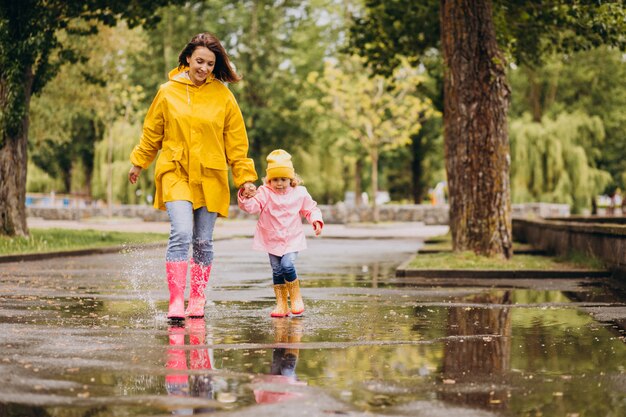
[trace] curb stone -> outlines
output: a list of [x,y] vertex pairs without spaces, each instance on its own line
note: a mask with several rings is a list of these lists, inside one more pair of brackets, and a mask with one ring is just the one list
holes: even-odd
[[0,255],[0,263],[19,262],[42,260],[63,257],[68,257],[92,255],[99,254],[118,253],[127,250],[150,248],[155,248],[165,246],[166,242],[161,242],[157,243],[153,243],[126,245],[121,245],[104,247],[74,250],[34,253],[4,255]]
[[396,277],[448,278],[470,278],[509,279],[514,278],[527,279],[531,278],[552,279],[593,278],[608,278],[612,276],[612,272],[607,270],[486,270],[450,269],[446,270],[426,269],[415,269],[407,268],[414,256],[414,255],[403,262],[396,270]]

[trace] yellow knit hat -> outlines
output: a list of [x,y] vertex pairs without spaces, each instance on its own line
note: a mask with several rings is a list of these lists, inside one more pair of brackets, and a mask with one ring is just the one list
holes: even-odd
[[268,181],[274,178],[288,178],[292,179],[295,178],[295,173],[291,159],[291,155],[287,152],[281,149],[279,149],[271,152],[267,157],[267,168],[266,172]]

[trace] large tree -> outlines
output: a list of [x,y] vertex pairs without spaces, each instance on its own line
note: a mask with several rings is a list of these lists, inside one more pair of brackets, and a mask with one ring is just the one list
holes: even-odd
[[[81,2],[53,0],[1,0],[0,5],[0,99],[0,235],[24,235],[28,234],[25,211],[25,196],[30,99],[54,76],[63,63],[77,59],[76,54],[61,41],[61,34],[66,31],[89,33],[96,31],[98,21],[108,25],[115,25],[118,20],[123,19],[131,26],[155,23],[155,9],[175,0],[126,0],[122,1],[86,0]],[[73,25],[80,18],[83,24]]]
[[605,42],[624,48],[626,38],[623,34],[626,23],[623,1],[581,0],[553,0],[548,2],[501,0],[449,0],[418,2],[409,0],[367,0],[365,14],[356,17],[351,39],[353,48],[366,57],[376,70],[389,74],[405,54],[417,64],[426,51],[436,47],[444,57],[444,137],[450,200],[450,224],[455,250],[472,250],[485,256],[512,256],[509,177],[509,148],[506,117],[509,101],[509,90],[505,75],[506,59],[530,65],[538,64],[546,54],[591,48]]

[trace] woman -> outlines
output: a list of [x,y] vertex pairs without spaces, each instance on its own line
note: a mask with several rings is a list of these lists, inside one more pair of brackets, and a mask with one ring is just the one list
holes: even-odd
[[[129,172],[129,181],[135,185],[142,170],[147,168],[160,150],[155,173],[156,192],[154,207],[167,211],[172,225],[166,255],[166,272],[170,298],[167,318],[173,320],[204,316],[205,291],[213,259],[213,231],[217,215],[227,217],[230,200],[228,180],[228,166],[231,166],[235,184],[244,195],[254,196],[256,188],[253,183],[257,178],[253,161],[247,155],[249,145],[242,115],[234,96],[224,84],[236,82],[241,79],[233,70],[226,52],[218,39],[210,33],[202,33],[193,37],[179,55],[179,67],[169,72],[169,81],[161,86],[145,118],[141,140],[131,153],[130,159],[133,166]],[[188,306],[184,311],[184,296],[188,263],[188,252],[190,243],[193,247],[191,263],[191,288]]]

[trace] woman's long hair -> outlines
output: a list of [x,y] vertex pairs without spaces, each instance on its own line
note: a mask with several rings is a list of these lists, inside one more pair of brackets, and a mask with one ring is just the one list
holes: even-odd
[[228,56],[224,48],[218,38],[210,33],[206,32],[195,35],[180,53],[179,58],[179,68],[181,68],[189,66],[188,61],[195,49],[199,47],[206,47],[215,54],[216,58],[215,66],[213,70],[213,74],[215,78],[223,82],[234,83],[240,81],[242,77],[237,74],[232,67]]

